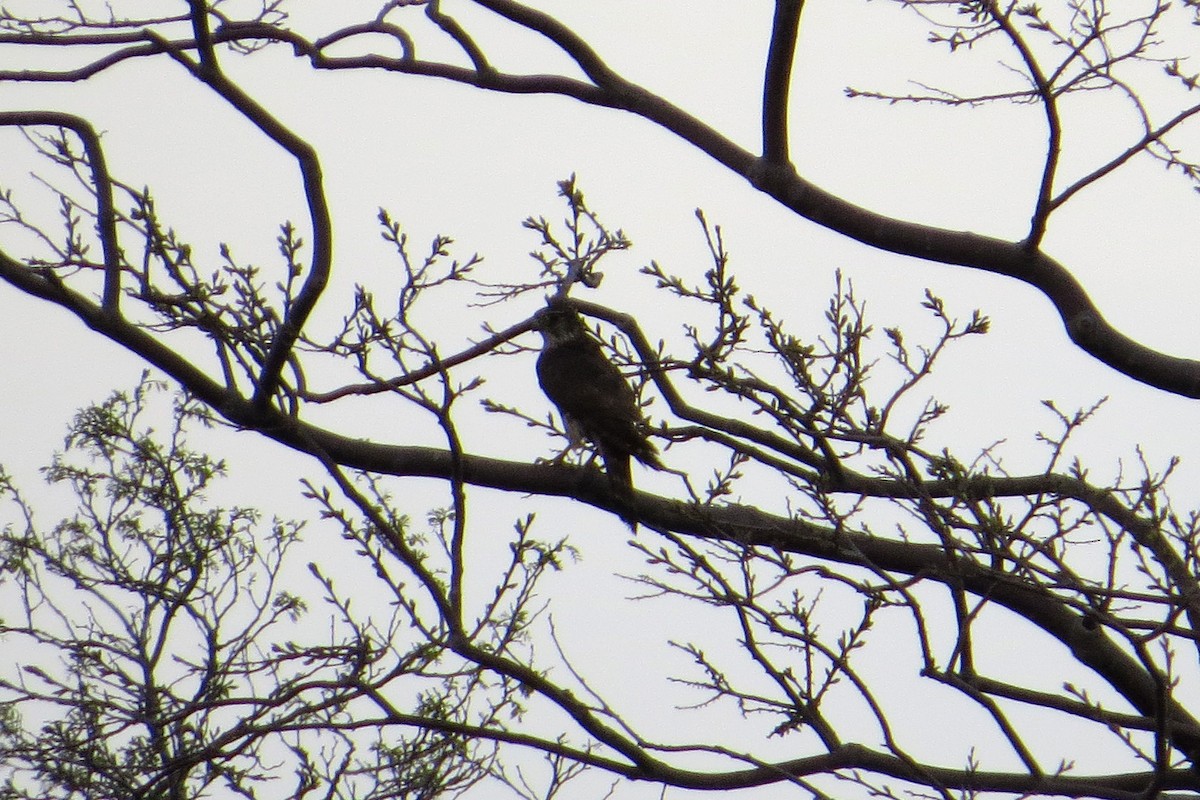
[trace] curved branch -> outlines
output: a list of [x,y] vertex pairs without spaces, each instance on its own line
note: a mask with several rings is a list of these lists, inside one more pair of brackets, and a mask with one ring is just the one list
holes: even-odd
[[1041,68],[1031,49],[1012,24],[1009,16],[1015,6],[1010,6],[1009,11],[1001,12],[993,1],[989,6],[989,13],[1017,50],[1029,73],[1035,92],[1041,103],[1046,119],[1048,137],[1045,162],[1026,246],[1032,250],[1037,249],[1044,237],[1053,205],[1052,193],[1061,147],[1062,132],[1056,97],[1053,91],[1052,83]]
[[426,16],[458,43],[468,56],[475,68],[481,75],[494,73],[494,69],[490,65],[485,54],[475,41],[455,19],[441,12],[439,0],[434,0],[426,6]]
[[763,158],[770,162],[782,164],[789,162],[788,109],[788,100],[800,19],[805,0],[776,0],[773,26],[766,64],[763,95]]
[[0,126],[34,126],[45,125],[68,129],[76,134],[82,142],[91,171],[97,205],[96,214],[96,228],[102,251],[105,271],[102,302],[105,313],[119,314],[121,258],[117,232],[112,180],[107,168],[103,148],[98,134],[86,119],[68,113],[45,111],[20,111],[16,112],[0,112]]
[[12,36],[0,36],[0,44],[51,44],[61,46],[107,44],[110,38],[112,43],[139,42],[144,43],[117,50],[75,69],[58,71],[46,70],[0,70],[0,81],[75,83],[94,76],[126,60],[156,55],[164,53],[166,49],[153,41],[146,43],[147,35],[141,32],[115,34],[62,37],[48,35]]
[[799,215],[860,242],[893,253],[980,270],[1017,279],[1039,290],[1056,308],[1070,339],[1081,349],[1121,373],[1140,382],[1185,397],[1200,398],[1200,361],[1166,355],[1140,344],[1111,326],[1102,316],[1079,281],[1063,265],[1041,251],[1029,252],[1021,242],[1012,242],[968,232],[955,231],[895,219],[858,207],[812,184],[791,170],[759,162],[745,173],[752,184]]
[[610,69],[595,50],[580,36],[565,25],[546,13],[509,0],[472,0],[475,4],[488,9],[523,28],[539,33],[563,50],[597,86],[609,91],[619,91],[630,84]]
[[422,367],[410,370],[399,376],[384,380],[344,385],[326,392],[304,391],[300,392],[301,399],[314,403],[327,403],[349,396],[365,396],[390,391],[403,386],[411,385],[457,365],[466,363],[490,352],[500,345],[523,333],[533,330],[534,321],[530,318],[493,334],[453,355],[438,359],[436,363],[431,361]]
[[296,160],[300,170],[313,233],[313,255],[309,273],[294,301],[284,311],[283,317],[262,366],[255,390],[254,403],[259,409],[265,409],[278,388],[282,373],[296,341],[328,282],[332,261],[332,221],[324,192],[322,172],[316,150],[279,121],[218,69],[215,62],[197,64],[164,39],[159,44],[195,77],[210,87]]

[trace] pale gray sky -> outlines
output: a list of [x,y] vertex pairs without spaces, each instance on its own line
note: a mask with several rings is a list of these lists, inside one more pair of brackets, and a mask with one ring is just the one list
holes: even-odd
[[[246,89],[321,152],[337,228],[335,277],[315,321],[336,321],[347,308],[353,283],[385,280],[391,263],[374,218],[381,205],[406,226],[419,251],[436,232],[454,236],[462,258],[479,251],[494,276],[530,276],[527,251],[537,243],[519,224],[527,214],[561,217],[554,182],[576,172],[593,209],[631,235],[635,249],[612,259],[597,301],[638,315],[650,339],[677,337],[682,320],[662,313],[651,281],[636,270],[652,259],[697,280],[709,266],[693,209],[722,225],[740,286],[768,302],[798,330],[816,332],[837,267],[853,280],[876,325],[927,325],[918,305],[927,286],[964,319],[977,306],[994,321],[991,335],[961,344],[945,357],[934,386],[953,412],[933,430],[967,455],[998,440],[1014,473],[1043,463],[1032,435],[1054,422],[1039,401],[1051,398],[1065,411],[1110,397],[1079,446],[1102,477],[1140,446],[1154,466],[1176,453],[1185,459],[1177,500],[1190,509],[1200,447],[1194,403],[1133,383],[1071,347],[1049,302],[1014,281],[875,252],[793,216],[674,137],[632,116],[552,97],[500,96],[437,81],[376,72],[315,74],[281,47],[249,58],[222,56]],[[793,154],[800,172],[855,203],[907,219],[1013,238],[1022,236],[1032,208],[1045,136],[1043,119],[1032,105],[965,108],[894,105],[845,98],[844,86],[904,93],[918,90],[907,78],[951,87],[1012,78],[987,52],[953,59],[926,44],[919,22],[886,2],[811,2],[805,19],[792,116]],[[126,181],[153,186],[161,213],[216,264],[216,243],[227,240],[240,257],[273,264],[279,222],[304,220],[296,171],[262,136],[165,58],[125,65],[80,86],[14,85],[0,97],[3,110],[50,106],[85,114],[103,131],[111,169]],[[1109,320],[1140,342],[1180,356],[1194,356],[1200,325],[1195,309],[1200,283],[1193,268],[1200,198],[1183,182],[1146,160],[1081,193],[1053,218],[1045,249],[1075,270]],[[753,148],[758,138],[758,87],[770,2],[565,2],[544,4],[579,24],[610,65]],[[133,382],[142,366],[61,312],[0,286],[4,339],[0,399],[14,424],[0,428],[0,460],[31,484],[75,408]],[[610,576],[615,562],[635,571],[615,519],[557,502],[548,514],[577,514],[613,535],[585,544],[588,558],[567,580],[596,588],[562,600],[560,634],[572,655],[584,663],[622,644],[634,650],[598,679],[615,697],[641,703],[644,662],[682,664],[640,620],[645,608],[620,599],[633,591]],[[212,440],[229,448],[243,502],[294,510],[297,476],[317,472],[309,462],[265,476],[260,464],[279,450],[224,431]],[[1084,174],[1123,145],[1128,122],[1085,95],[1069,107],[1065,175]],[[906,683],[892,699],[909,704],[933,754],[967,748],[957,719],[937,719],[936,701]],[[513,422],[482,414],[463,424],[470,444],[482,452],[506,455],[512,437],[530,446],[528,456],[549,455],[556,443],[531,437]],[[529,302],[484,310],[458,310],[437,321],[448,350],[478,333],[481,320],[508,325],[532,310]],[[388,442],[407,441],[388,402],[380,399],[337,423],[350,434]],[[484,394],[502,401],[542,403],[529,359],[494,370]],[[496,64],[539,71],[561,64],[527,41],[514,46],[498,32]],[[1038,674],[1040,663],[999,640],[993,657],[1013,676]],[[321,28],[331,5],[299,3],[297,26]],[[523,498],[480,493],[501,515],[521,513]],[[0,184],[23,184],[31,164],[0,164]],[[711,631],[708,621],[672,617],[681,638]],[[1079,754],[1082,771],[1109,767],[1109,750]],[[650,731],[670,704],[642,707]],[[648,788],[625,787],[617,797],[656,797]],[[0,49],[0,65],[10,68],[20,52]],[[992,767],[1012,766],[1007,752]]]

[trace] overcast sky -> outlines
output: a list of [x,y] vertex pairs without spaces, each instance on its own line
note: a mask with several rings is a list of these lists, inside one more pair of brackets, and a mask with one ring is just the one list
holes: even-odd
[[[966,456],[1002,438],[1014,473],[1043,463],[1033,435],[1054,422],[1040,401],[1053,398],[1065,411],[1111,397],[1083,439],[1097,475],[1107,475],[1139,445],[1153,465],[1176,453],[1186,459],[1177,501],[1191,509],[1199,449],[1195,404],[1134,383],[1071,347],[1049,302],[1015,281],[876,252],[793,216],[674,137],[632,116],[560,98],[494,95],[442,82],[377,72],[317,74],[279,47],[250,57],[222,56],[246,89],[321,152],[337,227],[334,281],[316,316],[318,325],[338,319],[348,307],[352,285],[386,275],[388,254],[374,219],[385,206],[418,243],[448,233],[464,257],[479,251],[491,276],[528,275],[534,236],[519,225],[526,215],[562,216],[555,183],[575,172],[592,208],[633,238],[633,251],[613,257],[595,301],[637,314],[650,339],[677,337],[682,320],[661,313],[651,280],[636,271],[652,259],[697,281],[709,265],[693,209],[722,225],[740,286],[768,302],[797,329],[817,332],[836,268],[853,279],[878,328],[899,324],[931,329],[918,305],[928,287],[964,320],[977,307],[994,321],[991,335],[962,344],[944,359],[935,386],[954,412],[934,429]],[[845,86],[907,94],[917,81],[945,86],[1012,85],[997,52],[952,57],[924,42],[926,27],[890,3],[811,2],[805,18],[792,105],[793,156],[800,173],[857,204],[905,219],[1020,239],[1031,213],[1045,141],[1044,122],[1033,106],[919,107],[848,99]],[[59,108],[87,115],[102,130],[112,171],[132,184],[153,186],[162,214],[215,263],[217,242],[228,241],[242,258],[273,263],[278,225],[287,218],[304,224],[296,171],[262,136],[165,58],[122,66],[79,86],[5,85],[2,109]],[[1117,175],[1081,193],[1053,218],[1045,249],[1076,272],[1110,322],[1137,340],[1176,355],[1195,356],[1198,335],[1196,255],[1200,196],[1154,162],[1134,162]],[[757,143],[759,87],[771,9],[769,2],[563,2],[546,5],[574,20],[613,68],[712,124],[748,148]],[[0,460],[32,483],[76,408],[134,382],[143,366],[60,311],[0,286],[0,399],[13,423],[0,428]],[[1068,104],[1066,176],[1083,175],[1128,142],[1129,121],[1102,100]],[[304,466],[267,475],[254,467],[278,451],[243,434],[217,433],[234,446],[234,471],[268,483],[242,502],[288,505]],[[527,302],[485,310],[463,310],[442,321],[448,349],[476,335],[485,318],[498,327],[517,321],[534,308]],[[548,72],[563,63],[525,37],[513,42],[497,31],[492,51],[498,66]],[[525,373],[512,366],[492,376],[488,397],[541,405],[529,357]],[[383,402],[344,424],[352,434],[390,442],[407,441]],[[35,191],[26,176],[34,163],[0,162],[0,184]],[[327,4],[300,3],[296,26],[319,30]],[[482,450],[495,419],[482,414],[470,431]],[[577,610],[609,618],[622,613],[615,602]],[[0,64],[10,69],[24,53],[0,48]],[[627,682],[638,666],[627,663],[612,683]]]

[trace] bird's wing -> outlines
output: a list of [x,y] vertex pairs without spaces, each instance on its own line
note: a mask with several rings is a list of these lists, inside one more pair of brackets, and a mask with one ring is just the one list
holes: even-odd
[[539,381],[544,392],[562,412],[571,416],[588,418],[611,417],[622,420],[637,420],[639,416],[633,392],[617,368],[603,356],[598,347],[593,348],[585,342],[560,345],[544,351],[538,360],[537,368]]
[[630,454],[652,467],[659,467],[655,447],[645,439],[644,421],[633,391],[619,369],[604,356],[598,344],[588,339],[559,344],[544,350],[538,360],[537,368],[539,381],[545,393],[563,415],[568,427],[575,427],[596,444],[607,464],[611,463],[621,472],[619,454],[624,454],[626,463]]

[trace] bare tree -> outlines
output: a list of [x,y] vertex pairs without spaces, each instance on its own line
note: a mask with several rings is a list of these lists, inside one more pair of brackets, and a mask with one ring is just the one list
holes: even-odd
[[[974,95],[944,86],[914,94],[855,88],[849,94],[893,103],[1035,103],[1045,114],[1048,146],[1027,236],[1011,242],[886,217],[852,205],[808,181],[791,166],[788,104],[804,3],[777,0],[762,77],[762,152],[750,153],[685,111],[617,74],[579,32],[548,13],[506,0],[464,2],[454,16],[437,2],[385,2],[374,14],[310,36],[290,27],[280,1],[238,18],[227,4],[193,0],[175,16],[145,17],[115,4],[100,17],[75,1],[32,15],[0,10],[0,47],[32,54],[28,68],[0,70],[2,82],[80,82],[123,66],[184,68],[297,163],[312,242],[290,222],[280,228],[278,265],[266,268],[190,245],[157,210],[153,193],[106,167],[104,139],[86,117],[49,109],[0,111],[0,125],[22,131],[61,216],[50,227],[12,190],[2,194],[0,277],[21,292],[61,306],[184,389],[165,439],[143,419],[152,383],[83,412],[48,475],[72,488],[80,509],[46,530],[8,478],[2,485],[20,515],[4,530],[2,557],[12,603],[0,633],[25,658],[0,685],[0,797],[193,797],[217,790],[248,796],[437,797],[496,782],[520,797],[551,797],[589,774],[705,791],[779,785],[813,795],[958,796],[987,792],[1133,799],[1200,787],[1200,725],[1195,716],[1195,615],[1200,612],[1196,513],[1174,509],[1164,489],[1175,463],[1097,482],[1068,447],[1093,410],[1051,412],[1040,470],[1011,475],[991,448],[965,457],[931,442],[946,406],[923,395],[938,357],[989,328],[978,310],[961,319],[932,291],[921,305],[937,332],[924,338],[894,326],[874,329],[849,283],[836,276],[822,331],[802,331],[737,286],[720,227],[697,215],[711,261],[699,282],[653,261],[641,270],[669,307],[688,310],[683,340],[655,345],[629,313],[584,300],[611,254],[632,244],[589,206],[573,178],[560,183],[565,220],[526,219],[537,245],[524,275],[496,274],[441,236],[421,255],[388,211],[377,222],[401,275],[394,306],[372,285],[330,286],[334,231],[318,152],[231,77],[227,64],[281,44],[319,70],[385,70],[515,94],[548,93],[627,112],[664,127],[802,217],[888,252],[1018,277],[1053,301],[1074,343],[1129,378],[1194,398],[1200,391],[1196,362],[1150,351],[1106,324],[1071,270],[1040,248],[1055,211],[1135,158],[1157,158],[1195,182],[1197,168],[1171,140],[1200,109],[1184,102],[1166,114],[1144,101],[1149,65],[1188,98],[1196,80],[1162,50],[1191,20],[1195,5],[1066,3],[1051,10],[989,2],[900,2],[928,19],[933,41],[965,59],[1000,44],[1015,56],[1008,85]],[[638,526],[636,583],[648,609],[658,603],[710,622],[689,635],[660,631],[689,665],[644,678],[688,689],[691,706],[651,724],[601,685],[605,666],[575,659],[554,625],[552,579],[584,542],[540,533],[540,500],[514,522],[480,509],[487,489],[585,503]],[[528,303],[548,296],[575,309],[641,401],[666,468],[648,492],[617,489],[555,418],[480,392],[489,363],[533,371]],[[344,576],[314,561],[307,572],[286,569],[301,529],[203,498],[222,467],[187,444],[188,422],[246,428],[314,459],[324,469],[305,494],[354,560]],[[1067,95],[1114,95],[1134,110],[1142,130],[1125,148],[1070,184],[1059,176]],[[473,27],[498,24],[538,34],[563,52],[583,76],[501,71]],[[323,423],[383,396],[440,436],[441,445],[420,444],[415,422],[399,443],[367,441]],[[563,454],[474,452],[462,430],[484,412],[497,427],[562,435]],[[1017,640],[1050,678],[1022,683],[992,668],[988,647]],[[418,476],[443,481],[447,500],[420,524],[396,490]],[[460,307],[481,339],[446,350],[426,311]],[[973,747],[955,762],[925,745],[937,708]],[[463,63],[419,58],[418,35],[448,37]],[[322,296],[345,309],[335,326],[311,317]],[[713,712],[738,722],[733,737],[695,722]],[[935,705],[905,710],[915,691]]]

